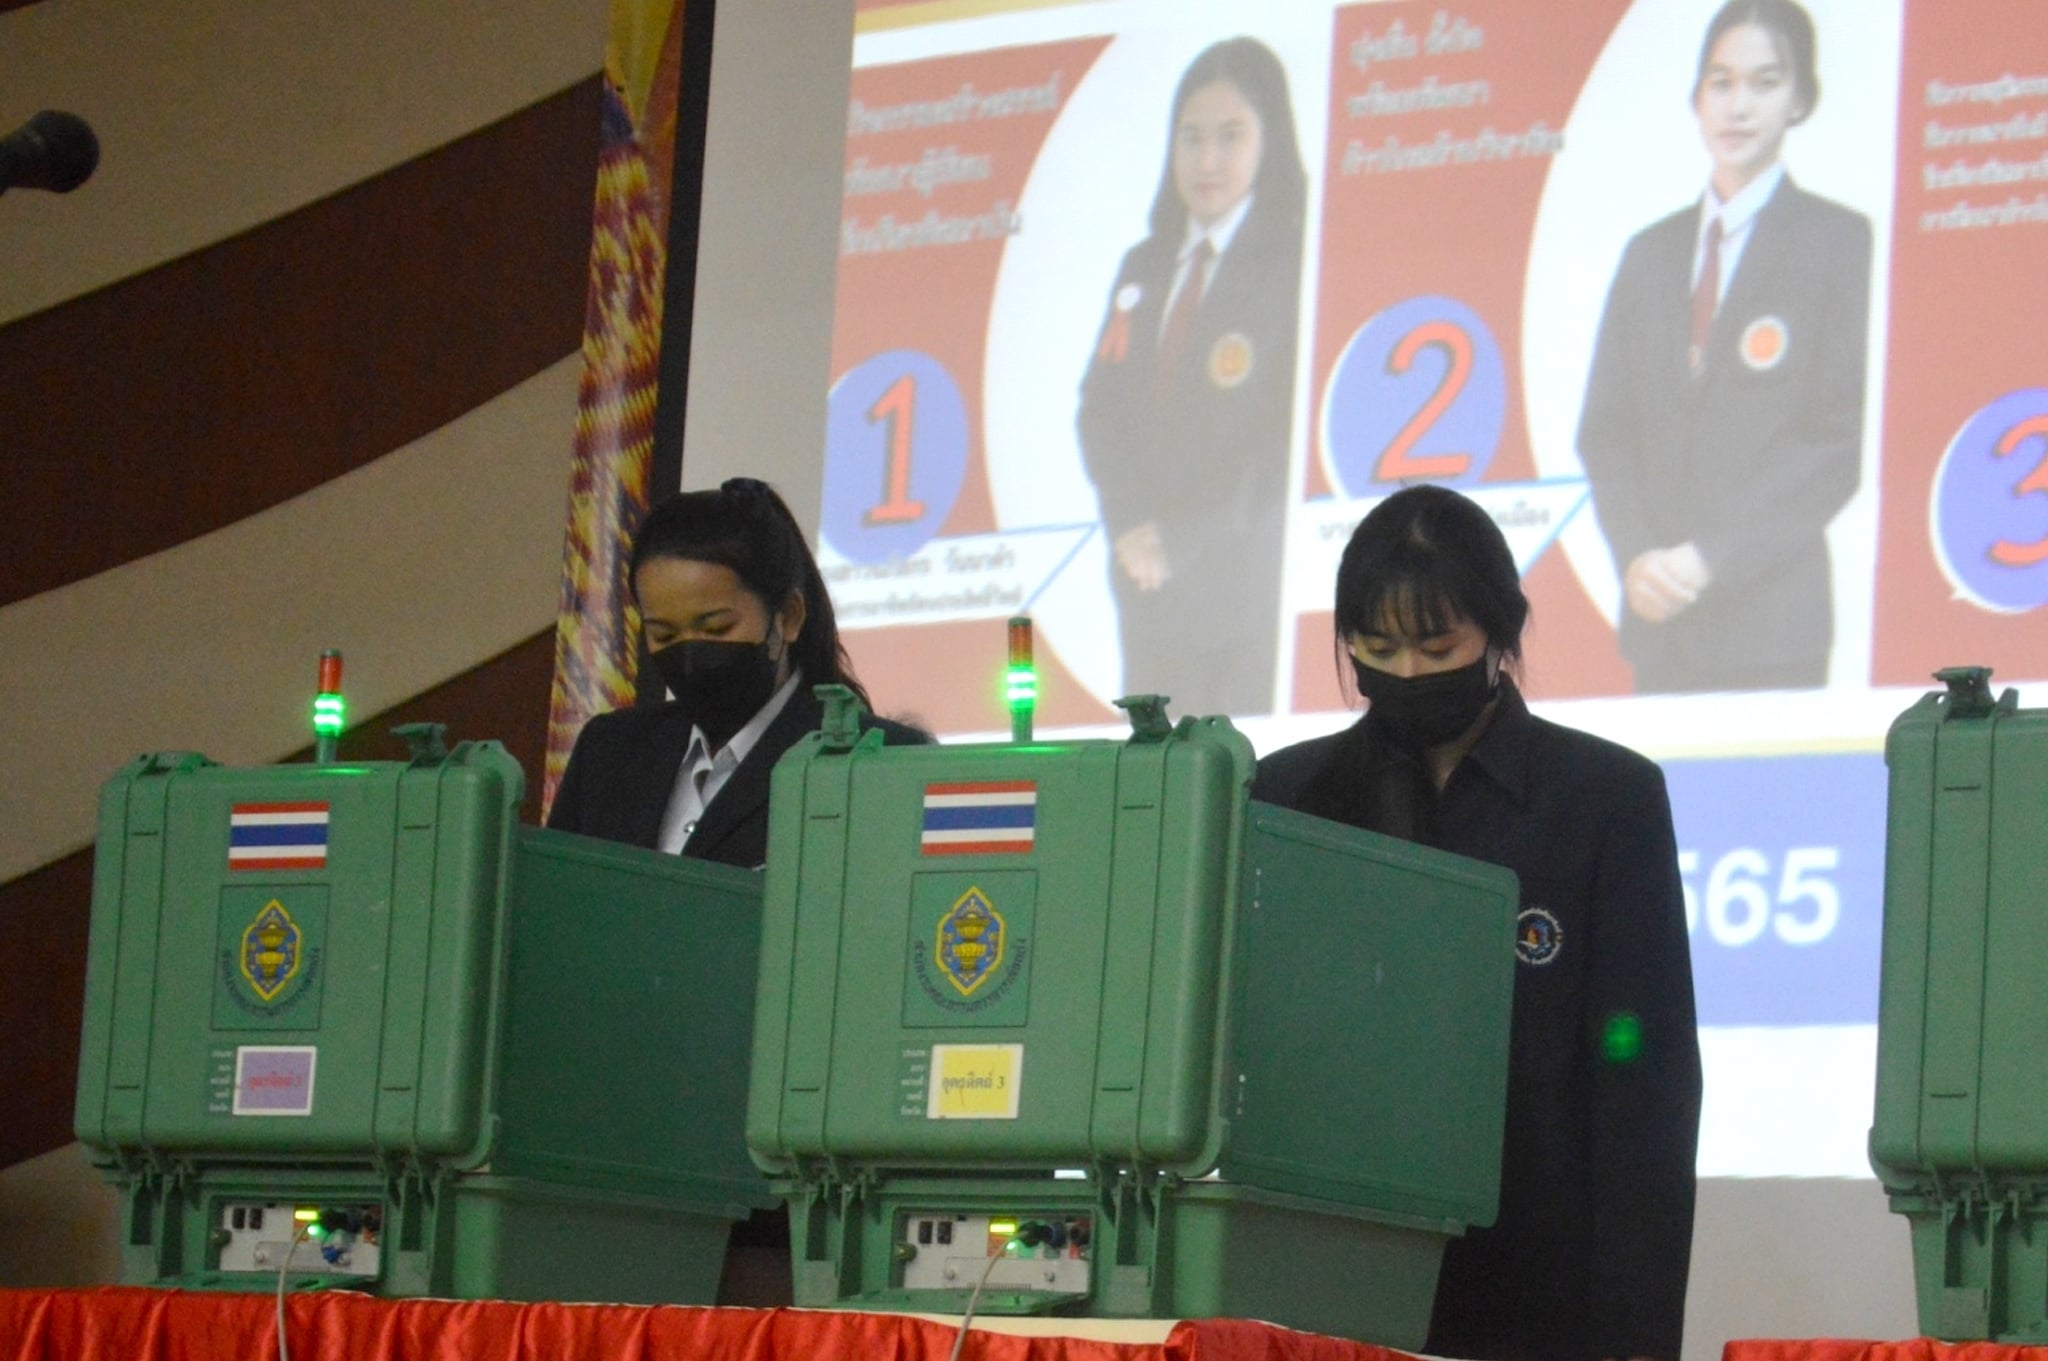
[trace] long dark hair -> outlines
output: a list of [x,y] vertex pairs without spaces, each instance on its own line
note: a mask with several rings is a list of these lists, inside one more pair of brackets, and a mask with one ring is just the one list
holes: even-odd
[[1731,28],[1752,24],[1770,35],[1791,76],[1802,111],[1789,122],[1795,126],[1805,121],[1815,110],[1821,93],[1817,71],[1817,41],[1815,27],[1809,13],[1794,0],[1728,0],[1710,21],[1701,50],[1692,99],[1697,104],[1715,45]]
[[1531,610],[1511,552],[1498,525],[1484,509],[1465,496],[1436,484],[1407,487],[1382,501],[1356,527],[1342,555],[1336,583],[1335,620],[1341,675],[1346,637],[1377,632],[1390,616],[1426,634],[1439,632],[1458,616],[1479,626],[1491,647],[1517,663],[1521,657],[1521,634]]
[[714,491],[680,492],[660,500],[650,511],[634,541],[630,566],[635,582],[642,564],[652,559],[671,558],[710,563],[729,568],[772,618],[794,592],[802,594],[806,619],[791,647],[791,661],[802,671],[806,685],[837,684],[850,688],[869,709],[873,703],[855,676],[839,634],[830,595],[800,527],[783,499],[764,481],[743,477],[729,479]]
[[1196,91],[1221,80],[1236,88],[1260,120],[1261,160],[1252,185],[1253,215],[1278,217],[1283,225],[1299,230],[1305,217],[1306,183],[1285,71],[1276,55],[1258,39],[1242,36],[1213,44],[1198,55],[1183,74],[1173,99],[1164,168],[1150,213],[1149,228],[1152,236],[1177,246],[1186,229],[1187,210],[1180,197],[1174,175],[1174,144],[1185,103]]

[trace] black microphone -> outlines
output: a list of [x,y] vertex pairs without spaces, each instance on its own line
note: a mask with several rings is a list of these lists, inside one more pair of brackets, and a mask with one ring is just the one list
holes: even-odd
[[99,143],[89,124],[74,114],[46,109],[34,115],[22,128],[0,139],[0,193],[16,186],[67,193],[79,187],[92,175],[98,163]]

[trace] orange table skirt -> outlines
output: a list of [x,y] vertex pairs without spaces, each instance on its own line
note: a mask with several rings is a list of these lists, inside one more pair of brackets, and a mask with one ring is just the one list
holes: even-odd
[[1978,1342],[1950,1344],[1924,1338],[1901,1342],[1877,1342],[1829,1339],[1804,1341],[1742,1340],[1728,1342],[1723,1351],[1723,1361],[2048,1361],[2048,1346],[2021,1346]]
[[[953,1326],[899,1315],[813,1311],[420,1300],[390,1301],[343,1292],[292,1295],[286,1302],[290,1361],[781,1361],[785,1358],[860,1358],[864,1361],[947,1361],[955,1339]],[[275,1299],[270,1296],[109,1287],[83,1290],[0,1290],[0,1361],[264,1361],[275,1356]],[[1250,1322],[1207,1320],[1176,1323],[1162,1343],[1128,1344],[1061,1336],[1021,1336],[977,1331],[968,1342],[961,1361],[1409,1361],[1402,1353]]]

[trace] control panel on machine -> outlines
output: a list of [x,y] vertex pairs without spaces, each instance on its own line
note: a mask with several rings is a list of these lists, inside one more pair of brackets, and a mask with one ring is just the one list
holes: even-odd
[[902,1286],[906,1289],[971,1289],[986,1276],[986,1289],[1086,1294],[1090,1288],[1091,1217],[1062,1212],[1012,1214],[917,1212],[902,1216],[898,1253],[903,1262]]
[[312,1205],[273,1201],[230,1201],[220,1204],[214,1237],[219,1249],[218,1269],[223,1272],[280,1272],[377,1278],[381,1268],[382,1207],[376,1204]]

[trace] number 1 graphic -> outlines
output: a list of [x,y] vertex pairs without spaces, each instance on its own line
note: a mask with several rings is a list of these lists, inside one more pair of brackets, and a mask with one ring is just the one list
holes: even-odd
[[924,502],[909,498],[916,389],[915,376],[906,373],[890,386],[867,410],[869,423],[884,425],[884,474],[881,501],[863,513],[863,522],[871,527],[917,521],[925,512]]

